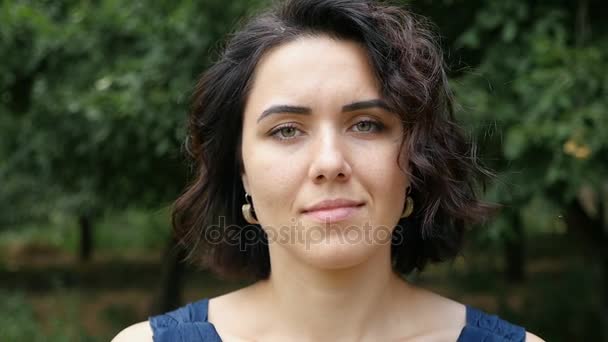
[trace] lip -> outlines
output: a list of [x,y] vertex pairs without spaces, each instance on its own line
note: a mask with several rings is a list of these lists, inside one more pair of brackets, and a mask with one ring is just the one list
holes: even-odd
[[303,214],[312,219],[321,223],[341,221],[349,218],[356,214],[364,204],[364,202],[359,202],[346,199],[335,199],[333,200],[324,200],[312,206],[307,209],[303,210]]
[[326,211],[331,209],[335,209],[351,207],[357,207],[365,203],[363,202],[357,201],[341,198],[333,199],[324,200],[319,202],[314,205],[304,209],[303,212],[306,213],[323,210]]

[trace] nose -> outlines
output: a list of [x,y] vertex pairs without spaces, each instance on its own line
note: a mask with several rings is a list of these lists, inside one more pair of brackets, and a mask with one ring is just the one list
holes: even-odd
[[342,182],[346,181],[351,177],[352,170],[347,157],[345,149],[347,148],[341,138],[342,137],[330,128],[324,130],[322,134],[319,134],[317,139],[313,144],[314,147],[311,152],[312,156],[312,160],[309,171],[309,176],[315,183],[320,184],[327,182],[338,181]]

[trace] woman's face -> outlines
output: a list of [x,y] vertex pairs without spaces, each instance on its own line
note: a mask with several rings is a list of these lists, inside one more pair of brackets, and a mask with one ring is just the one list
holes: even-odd
[[[366,260],[381,248],[390,248],[390,235],[403,210],[408,177],[397,165],[400,144],[403,138],[403,129],[400,117],[384,108],[380,90],[364,48],[354,42],[340,41],[325,37],[305,37],[278,47],[268,52],[257,65],[252,86],[245,108],[243,127],[242,154],[244,169],[242,178],[245,189],[252,197],[257,217],[268,236],[271,249],[280,248],[299,260],[317,267],[330,269],[353,266]],[[361,205],[354,207],[305,213],[304,210],[323,200],[346,199]],[[401,165],[407,165],[407,156],[404,151]]]

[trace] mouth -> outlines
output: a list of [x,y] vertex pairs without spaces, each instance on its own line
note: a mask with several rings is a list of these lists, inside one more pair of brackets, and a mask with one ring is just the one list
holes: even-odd
[[330,222],[336,222],[345,220],[350,218],[357,214],[365,204],[356,205],[350,206],[345,206],[330,208],[317,209],[317,210],[304,211],[303,215],[315,221],[323,223]]

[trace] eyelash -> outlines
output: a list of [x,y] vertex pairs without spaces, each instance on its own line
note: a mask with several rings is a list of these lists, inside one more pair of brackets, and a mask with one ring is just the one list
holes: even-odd
[[[297,137],[280,138],[278,133],[279,133],[283,130],[288,128],[292,128],[297,129],[297,125],[290,123],[286,124],[278,127],[268,134],[276,139],[283,141],[287,140],[291,140]],[[379,133],[383,131],[385,127],[383,124],[374,120],[362,120],[353,125],[354,126],[358,125],[362,123],[367,123],[371,124],[375,127],[376,131],[374,132],[362,132],[365,133]]]

